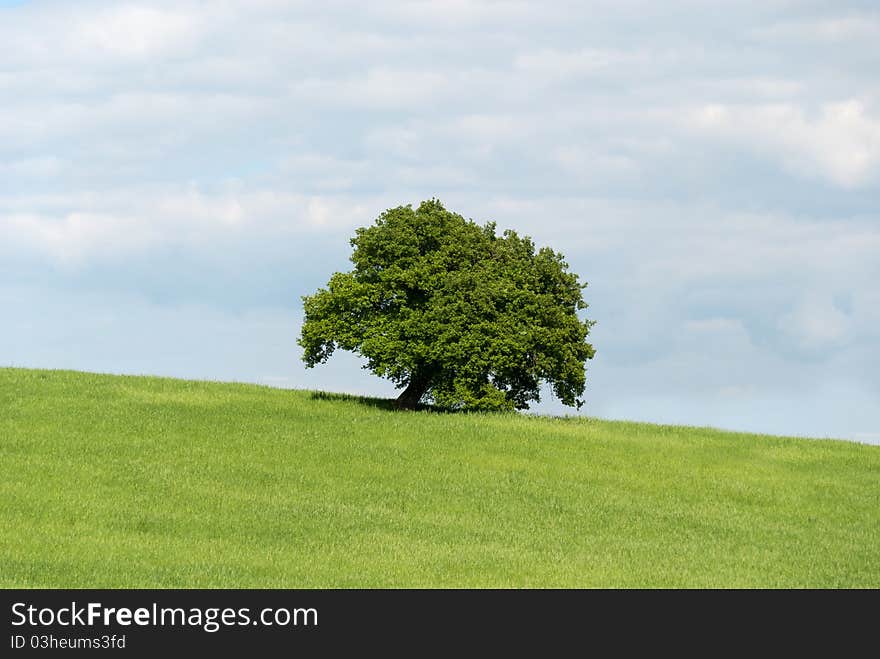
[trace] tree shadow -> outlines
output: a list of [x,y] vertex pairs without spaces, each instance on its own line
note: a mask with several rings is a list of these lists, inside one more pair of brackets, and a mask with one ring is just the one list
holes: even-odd
[[425,411],[440,414],[455,414],[466,413],[462,410],[450,409],[427,404],[420,404],[413,410],[405,410],[397,407],[395,399],[382,399],[350,394],[326,392],[322,391],[312,391],[309,397],[313,400],[318,400],[336,402],[353,402],[366,406],[393,412],[420,411]]
[[341,393],[335,393],[320,391],[312,391],[310,397],[313,400],[317,400],[335,402],[354,402],[363,405],[389,411],[394,411],[397,409],[394,404],[394,401],[390,399],[384,399]]

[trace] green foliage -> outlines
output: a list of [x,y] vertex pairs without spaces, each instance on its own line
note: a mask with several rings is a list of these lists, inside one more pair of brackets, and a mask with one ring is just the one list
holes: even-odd
[[539,400],[541,382],[548,382],[563,404],[580,407],[585,385],[585,364],[595,353],[587,338],[593,321],[579,319],[578,312],[586,308],[578,276],[570,272],[562,255],[548,248],[536,249],[531,239],[508,230],[498,237],[493,222],[482,226],[445,209],[438,200],[422,202],[417,209],[405,205],[385,211],[372,226],[358,229],[351,242],[353,271],[333,274],[326,288],[304,298],[305,320],[299,341],[307,367],[326,361],[336,348],[356,352],[367,359],[367,368],[406,389],[398,401],[409,408],[427,397],[442,407],[473,410],[527,409],[529,402]]

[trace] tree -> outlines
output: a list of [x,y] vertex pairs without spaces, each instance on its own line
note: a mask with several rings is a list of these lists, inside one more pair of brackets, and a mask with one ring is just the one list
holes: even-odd
[[397,400],[398,407],[412,409],[428,398],[441,407],[472,410],[527,409],[530,401],[540,401],[540,384],[547,381],[563,404],[580,408],[585,385],[585,364],[595,353],[587,338],[593,321],[579,319],[577,312],[586,308],[577,274],[570,273],[562,255],[546,247],[536,250],[532,239],[509,230],[497,237],[494,222],[481,226],[445,209],[439,200],[423,201],[415,211],[409,204],[385,211],[370,227],[358,229],[351,240],[353,271],[333,274],[326,288],[304,298],[305,319],[299,341],[307,368],[326,361],[336,348],[356,352],[367,359],[366,368],[404,389]]

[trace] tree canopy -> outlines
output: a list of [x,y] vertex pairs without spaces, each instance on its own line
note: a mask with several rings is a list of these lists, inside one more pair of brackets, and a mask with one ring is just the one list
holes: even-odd
[[482,226],[444,208],[440,201],[431,199],[414,209],[409,204],[384,211],[372,226],[357,229],[351,241],[353,271],[333,274],[326,287],[304,298],[305,319],[299,340],[307,368],[325,362],[337,348],[357,353],[367,359],[366,368],[404,389],[396,403],[407,409],[429,400],[442,407],[473,410],[527,409],[530,402],[540,400],[541,382],[547,382],[564,405],[581,407],[585,383],[585,364],[595,353],[587,339],[593,321],[579,318],[578,312],[586,308],[578,276],[570,272],[562,255],[545,246],[537,250],[532,240],[509,229],[498,236],[494,222]]

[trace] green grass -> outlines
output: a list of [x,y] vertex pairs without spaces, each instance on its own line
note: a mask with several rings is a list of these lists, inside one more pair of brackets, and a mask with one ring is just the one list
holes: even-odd
[[246,385],[0,368],[0,587],[880,587],[880,447],[844,442],[728,433],[710,429],[566,418],[389,411],[381,402]]

